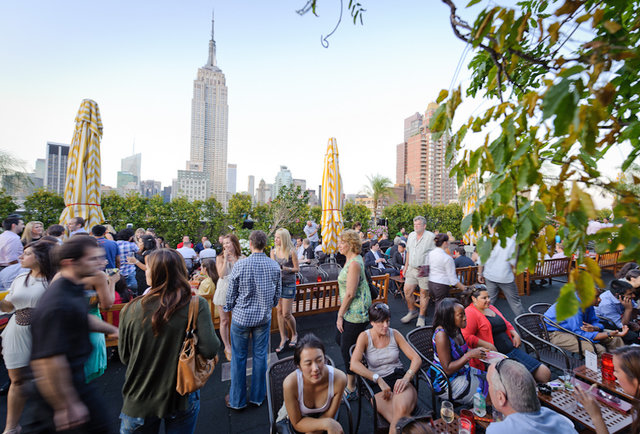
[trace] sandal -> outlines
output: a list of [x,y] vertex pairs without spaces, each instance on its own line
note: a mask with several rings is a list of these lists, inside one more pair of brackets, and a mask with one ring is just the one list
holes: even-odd
[[286,347],[289,341],[288,339],[283,342],[282,342],[280,346],[275,349],[275,353],[278,354],[280,354]]
[[297,335],[295,340],[292,339],[289,343],[288,345],[289,347],[290,348],[295,348],[297,344],[298,340],[298,339]]

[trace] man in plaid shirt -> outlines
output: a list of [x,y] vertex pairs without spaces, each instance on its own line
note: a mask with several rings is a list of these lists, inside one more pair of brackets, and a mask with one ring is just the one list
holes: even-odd
[[120,261],[120,275],[125,277],[128,288],[137,293],[137,282],[135,277],[136,271],[136,265],[127,263],[127,257],[131,256],[138,251],[138,246],[133,241],[134,237],[134,233],[133,229],[128,228],[123,230],[122,230],[116,234],[116,242],[118,246]]
[[232,312],[232,320],[230,330],[232,349],[230,394],[225,397],[227,407],[237,410],[245,408],[247,404],[246,381],[246,365],[250,336],[252,339],[253,369],[249,402],[256,406],[261,405],[266,395],[266,381],[267,359],[269,351],[269,339],[272,309],[277,306],[281,293],[281,273],[279,264],[265,255],[264,251],[267,241],[267,235],[261,231],[253,231],[249,238],[251,253],[250,257],[236,262],[230,277],[224,312]]

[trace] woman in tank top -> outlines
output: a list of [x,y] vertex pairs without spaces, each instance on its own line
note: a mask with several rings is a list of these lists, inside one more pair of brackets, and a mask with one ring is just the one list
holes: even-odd
[[[352,371],[371,382],[374,391],[378,411],[390,424],[390,433],[396,433],[396,425],[401,418],[410,416],[417,403],[417,391],[410,382],[422,364],[420,356],[411,347],[401,333],[389,327],[390,321],[390,310],[387,304],[380,302],[375,302],[369,309],[368,315],[372,328],[362,332],[359,336],[351,358],[350,365]],[[411,362],[410,369],[405,370],[400,360],[400,350]],[[362,362],[363,354],[367,363],[367,368]]]
[[[346,375],[341,371],[326,364],[324,344],[313,334],[307,334],[299,340],[294,352],[294,361],[297,369],[286,377],[283,384],[284,407],[293,431],[307,433],[312,432],[325,431],[329,434],[335,434],[344,433],[340,423],[335,419],[346,384]],[[285,413],[281,411],[282,419]]]
[[[296,253],[291,240],[290,232],[286,228],[281,228],[276,231],[274,239],[274,247],[271,251],[271,259],[275,260],[279,264],[281,271],[282,287],[281,296],[277,308],[278,324],[280,335],[280,345],[274,350],[277,354],[284,350],[288,343],[290,348],[295,348],[298,338],[295,319],[292,313],[292,308],[296,293],[296,273],[300,270]],[[290,339],[287,334],[287,329],[290,334]]]

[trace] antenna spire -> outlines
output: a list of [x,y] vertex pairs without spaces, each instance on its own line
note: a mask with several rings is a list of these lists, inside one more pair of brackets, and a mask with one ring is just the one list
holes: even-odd
[[209,42],[209,57],[207,62],[207,66],[214,67],[216,67],[216,46],[214,36],[214,12],[212,9],[212,19],[211,38]]

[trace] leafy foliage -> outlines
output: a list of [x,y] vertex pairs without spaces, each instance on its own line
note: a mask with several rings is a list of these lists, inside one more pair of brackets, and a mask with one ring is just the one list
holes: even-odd
[[343,211],[343,220],[345,229],[352,229],[355,223],[359,221],[362,225],[362,231],[365,232],[370,226],[371,214],[369,208],[362,204],[356,204],[351,202],[347,202],[344,206]]
[[13,213],[17,209],[17,205],[13,202],[13,198],[9,195],[8,195],[4,189],[0,189],[0,218],[3,219]]
[[57,193],[44,189],[37,189],[30,195],[26,197],[23,205],[25,210],[23,217],[25,222],[32,221],[41,221],[45,228],[53,224],[58,224],[62,212],[65,206],[63,197]]
[[440,205],[436,206],[426,205],[397,203],[386,208],[383,212],[383,217],[389,220],[389,233],[391,238],[404,227],[408,234],[413,230],[413,218],[420,215],[424,216],[427,220],[426,230],[433,231],[446,232],[450,231],[456,239],[460,239],[462,234],[461,230],[462,214],[462,207],[458,204]]
[[374,218],[377,218],[378,209],[379,201],[390,196],[391,193],[392,181],[388,178],[378,174],[375,175],[367,176],[368,182],[369,180],[369,185],[365,186],[365,193],[372,198],[373,202],[374,214]]
[[[595,0],[567,0],[561,3],[533,0],[520,1],[520,10],[492,5],[482,10],[471,25],[458,16],[453,0],[442,0],[450,9],[451,24],[455,35],[470,44],[476,51],[470,66],[473,76],[466,95],[475,96],[481,92],[490,104],[486,110],[470,118],[454,131],[452,125],[463,96],[460,88],[441,92],[438,102],[442,102],[430,125],[435,132],[448,138],[448,155],[464,152],[454,168],[459,184],[467,176],[477,174],[487,193],[479,200],[476,210],[464,224],[480,231],[490,216],[497,217],[497,234],[490,241],[494,243],[514,235],[517,243],[517,272],[534,266],[540,254],[546,253],[558,227],[562,232],[566,255],[576,254],[578,262],[587,265],[586,270],[572,272],[558,299],[558,320],[574,314],[578,307],[576,291],[583,305],[590,302],[596,284],[601,284],[599,267],[584,257],[586,242],[595,240],[598,252],[624,247],[623,260],[640,256],[639,195],[633,188],[640,184],[640,177],[613,181],[597,165],[621,142],[632,146],[621,167],[623,172],[630,168],[640,154],[639,82],[640,56],[639,42],[640,1]],[[590,193],[597,190],[616,195],[614,226],[589,236],[585,231],[589,220],[598,217]],[[484,143],[475,150],[462,149],[468,134],[483,133]],[[486,258],[491,249],[479,246],[480,256]],[[497,125],[498,134],[489,133]]]

